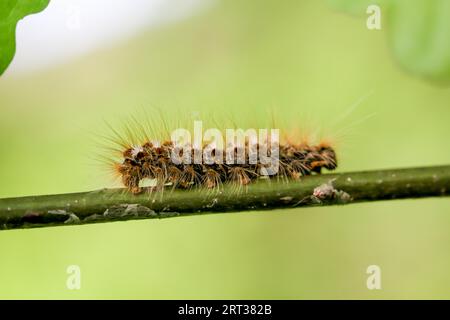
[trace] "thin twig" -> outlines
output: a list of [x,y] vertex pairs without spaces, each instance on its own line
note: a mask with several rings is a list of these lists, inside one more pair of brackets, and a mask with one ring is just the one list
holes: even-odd
[[121,189],[104,189],[96,191],[66,194],[21,197],[0,199],[0,229],[9,229],[83,224],[147,218],[164,218],[168,217],[244,211],[342,204],[348,204],[357,202],[440,196],[450,196],[450,165],[430,167],[317,175],[305,177],[298,181],[287,181],[262,180],[247,187],[237,193],[232,186],[225,186],[220,192],[195,189],[186,191],[168,189],[163,192],[146,193],[134,195]]

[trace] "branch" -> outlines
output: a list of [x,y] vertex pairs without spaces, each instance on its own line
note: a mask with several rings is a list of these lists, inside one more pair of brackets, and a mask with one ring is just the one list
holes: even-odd
[[329,205],[407,198],[417,198],[450,195],[450,165],[431,167],[316,175],[303,177],[300,181],[288,181],[262,180],[240,190],[233,186],[227,185],[219,192],[196,189],[185,191],[168,189],[158,192],[133,195],[123,189],[104,189],[96,191],[66,194],[21,197],[0,199],[0,229],[9,229],[66,225],[71,225],[150,218],[162,218],[178,216],[199,215],[218,212],[237,212],[242,211]]

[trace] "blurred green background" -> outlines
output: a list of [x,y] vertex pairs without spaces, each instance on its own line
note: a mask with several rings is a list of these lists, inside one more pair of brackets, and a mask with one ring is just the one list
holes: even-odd
[[[111,186],[111,180],[91,158],[96,148],[92,133],[102,129],[104,119],[119,120],[143,108],[157,106],[169,118],[177,116],[178,111],[217,113],[225,111],[237,119],[244,113],[262,121],[270,116],[267,108],[272,108],[280,120],[306,121],[338,135],[339,171],[450,164],[450,88],[441,83],[430,82],[402,68],[392,53],[386,25],[379,31],[367,30],[365,15],[351,16],[325,1],[215,1],[210,8],[181,21],[151,29],[107,49],[102,49],[64,65],[34,73],[0,78],[0,197],[73,192]],[[181,218],[0,232],[0,298],[144,298],[173,299],[218,298],[294,299],[313,298],[450,298],[450,200],[442,198],[358,204],[348,206],[200,216]],[[382,273],[382,290],[368,290],[366,268],[373,264],[380,265]],[[79,265],[81,269],[81,290],[67,290],[67,265]]]

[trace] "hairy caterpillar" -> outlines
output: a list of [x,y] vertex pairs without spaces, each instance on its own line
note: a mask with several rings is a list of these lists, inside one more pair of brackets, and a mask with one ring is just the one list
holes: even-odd
[[[337,165],[336,153],[332,146],[324,142],[312,144],[302,141],[297,143],[285,142],[277,144],[277,158],[273,157],[273,149],[266,150],[276,163],[277,171],[267,175],[267,163],[251,161],[251,155],[259,152],[270,138],[260,141],[246,137],[239,143],[216,144],[209,141],[194,145],[190,142],[184,142],[183,147],[190,147],[182,150],[181,155],[183,159],[195,159],[199,154],[204,156],[200,162],[184,162],[174,161],[173,154],[179,152],[177,141],[167,138],[160,141],[155,141],[149,138],[148,131],[141,127],[142,134],[140,139],[131,138],[128,134],[128,139],[121,137],[120,148],[120,157],[113,162],[114,171],[118,174],[123,184],[130,192],[137,194],[143,192],[142,182],[149,180],[155,182],[149,190],[161,190],[168,185],[173,188],[186,189],[197,187],[201,187],[212,190],[219,190],[223,184],[231,184],[239,189],[261,178],[276,179],[292,179],[297,180],[304,176],[321,173],[322,168],[333,171]],[[241,156],[241,161],[230,162],[228,158],[230,154],[234,160]],[[135,140],[141,140],[137,144]],[[206,153],[211,157],[205,157]]]

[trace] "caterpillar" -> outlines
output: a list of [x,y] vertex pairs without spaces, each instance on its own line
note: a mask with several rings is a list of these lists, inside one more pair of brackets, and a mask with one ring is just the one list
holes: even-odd
[[[298,180],[305,176],[321,173],[322,169],[333,170],[337,167],[337,159],[335,150],[329,143],[323,142],[312,144],[302,141],[297,143],[289,142],[277,143],[276,157],[273,149],[266,150],[271,161],[275,161],[277,171],[267,174],[268,163],[251,161],[251,155],[268,148],[265,144],[272,138],[267,138],[260,142],[247,138],[241,144],[235,143],[227,143],[226,147],[211,143],[205,143],[194,145],[190,142],[184,142],[180,151],[180,144],[172,139],[166,139],[161,142],[152,140],[145,133],[140,143],[120,142],[120,157],[112,163],[114,170],[127,190],[134,194],[140,194],[146,187],[142,187],[143,181],[153,181],[154,183],[150,190],[161,190],[168,185],[175,189],[188,189],[198,187],[214,190],[219,190],[223,185],[230,184],[240,189],[260,179],[289,179]],[[185,162],[175,161],[173,155],[177,154],[183,159],[190,159],[191,162]],[[203,155],[202,161],[191,163],[199,155]],[[229,162],[230,155],[234,162]],[[241,156],[241,161],[234,161]]]

